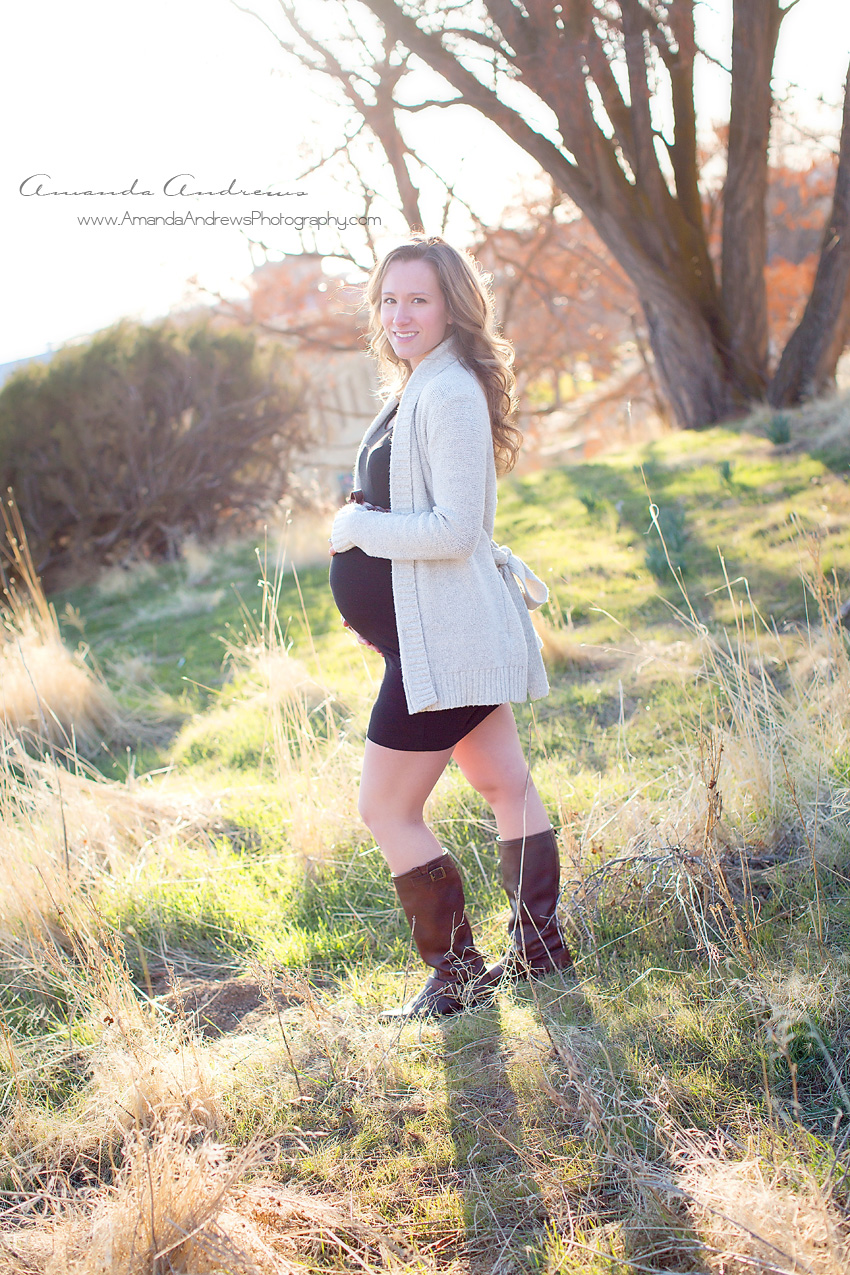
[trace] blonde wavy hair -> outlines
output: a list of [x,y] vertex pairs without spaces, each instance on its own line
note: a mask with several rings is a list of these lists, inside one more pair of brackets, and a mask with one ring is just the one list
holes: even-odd
[[388,395],[399,396],[411,374],[410,364],[395,353],[381,324],[381,299],[385,274],[393,263],[426,260],[436,271],[452,324],[458,355],[465,366],[476,376],[484,391],[489,411],[497,472],[506,473],[515,466],[523,436],[512,421],[516,408],[513,346],[498,333],[492,293],[472,256],[456,249],[437,236],[413,235],[411,240],[391,250],[374,269],[364,291],[370,317],[369,348],[378,361],[382,391]]

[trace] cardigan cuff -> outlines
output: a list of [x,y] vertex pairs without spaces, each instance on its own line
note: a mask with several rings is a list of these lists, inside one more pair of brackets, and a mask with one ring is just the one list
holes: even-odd
[[334,519],[331,532],[331,544],[336,553],[346,552],[357,545],[351,534],[354,526],[352,520],[364,514],[359,505],[350,503],[337,512]]

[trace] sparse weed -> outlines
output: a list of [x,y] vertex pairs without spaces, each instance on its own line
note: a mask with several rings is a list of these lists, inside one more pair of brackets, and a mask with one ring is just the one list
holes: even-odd
[[786,413],[778,412],[770,416],[765,425],[765,433],[767,437],[774,446],[785,446],[791,439],[791,417]]
[[649,530],[645,558],[647,567],[656,580],[664,580],[668,577],[671,567],[680,577],[686,570],[686,557],[688,536],[684,511],[675,505],[659,509],[652,506],[652,526]]

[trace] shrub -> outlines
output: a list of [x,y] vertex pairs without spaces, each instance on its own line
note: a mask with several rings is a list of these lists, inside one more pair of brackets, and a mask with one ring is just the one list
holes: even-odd
[[288,354],[279,346],[258,346],[255,337],[241,329],[214,328],[206,319],[182,330],[168,321],[149,327],[122,321],[82,346],[65,348],[46,364],[33,364],[17,372],[0,391],[0,483],[14,490],[39,571],[123,561],[135,557],[172,558],[187,533],[206,538],[224,521],[239,523],[285,493],[291,458],[305,443],[306,431]]

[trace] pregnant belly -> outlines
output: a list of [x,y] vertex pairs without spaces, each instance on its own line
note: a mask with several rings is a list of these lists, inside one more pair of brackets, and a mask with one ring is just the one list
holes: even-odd
[[334,600],[342,616],[358,634],[383,651],[398,652],[398,639],[392,591],[392,572],[390,559],[372,557],[355,547],[345,552],[335,554],[331,560],[329,581]]

